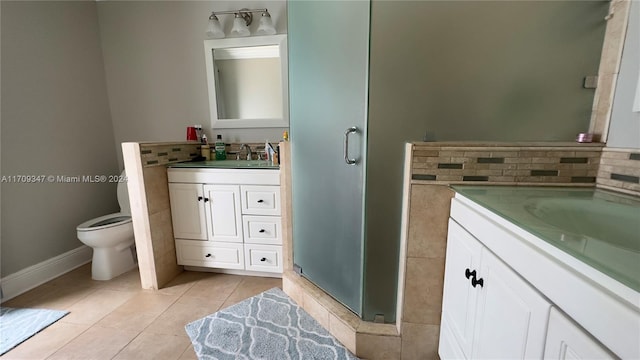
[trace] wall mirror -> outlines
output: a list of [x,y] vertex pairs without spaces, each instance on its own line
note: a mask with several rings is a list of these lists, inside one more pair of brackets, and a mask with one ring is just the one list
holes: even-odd
[[271,36],[262,36],[205,40],[205,54],[211,124],[213,129],[235,128],[288,127],[288,79],[286,35],[275,35]]

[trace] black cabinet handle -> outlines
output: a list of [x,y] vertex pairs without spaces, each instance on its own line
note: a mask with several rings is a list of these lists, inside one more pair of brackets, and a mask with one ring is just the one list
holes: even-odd
[[476,270],[470,271],[470,270],[468,267],[465,271],[465,276],[468,280],[471,277],[476,277]]
[[261,199],[256,201],[259,203],[263,203],[265,201]]
[[471,279],[471,283],[474,288],[478,285],[480,285],[480,287],[483,287],[483,283],[484,283],[482,278],[478,279],[475,278],[475,276]]
[[198,196],[197,199],[198,201],[202,201],[203,199],[203,197],[202,196]]
[[204,198],[204,202],[208,202],[209,200],[209,198]]
[[259,233],[264,233],[265,231],[265,229],[261,229],[260,228]]
[[263,258],[260,259],[261,262],[265,262],[267,259],[263,257]]
[[212,257],[212,256],[210,253],[205,256],[205,257],[210,258],[208,257]]

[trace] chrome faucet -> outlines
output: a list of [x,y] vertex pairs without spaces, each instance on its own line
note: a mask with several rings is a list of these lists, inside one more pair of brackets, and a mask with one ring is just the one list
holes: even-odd
[[252,151],[249,145],[245,144],[241,144],[240,151],[242,151],[245,147],[247,150],[247,155],[246,159],[248,160],[252,160]]

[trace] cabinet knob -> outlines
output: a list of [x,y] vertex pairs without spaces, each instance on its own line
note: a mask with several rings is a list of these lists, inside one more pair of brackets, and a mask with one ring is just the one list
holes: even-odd
[[482,278],[478,279],[475,278],[475,276],[471,279],[471,283],[474,288],[478,285],[480,285],[480,287],[483,287],[483,283],[484,283]]
[[198,201],[202,201],[203,199],[203,197],[202,196],[198,196],[197,199]]
[[258,202],[256,203],[262,203],[265,201],[261,199],[256,201]]
[[209,200],[209,198],[204,198],[204,202],[208,202]]
[[264,257],[260,259],[261,262],[265,262],[267,259]]
[[259,233],[264,233],[265,231],[265,229],[261,229],[260,228]]
[[468,280],[471,277],[476,277],[476,270],[470,271],[470,270],[468,267],[465,271],[465,276]]
[[210,253],[205,256],[205,257],[210,258],[208,257],[212,257],[212,256]]

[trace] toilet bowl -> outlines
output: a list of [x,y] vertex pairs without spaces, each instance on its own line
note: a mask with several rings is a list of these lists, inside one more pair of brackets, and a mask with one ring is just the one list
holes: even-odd
[[[137,259],[135,252],[134,232],[130,212],[129,200],[126,182],[119,182],[117,188],[117,196],[121,211],[117,213],[110,214],[89,220],[77,226],[77,237],[84,244],[93,248],[92,269],[92,279],[97,280],[109,280],[136,267]],[[125,178],[124,170],[121,178]]]

